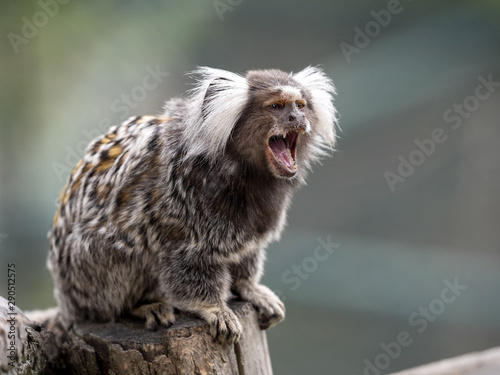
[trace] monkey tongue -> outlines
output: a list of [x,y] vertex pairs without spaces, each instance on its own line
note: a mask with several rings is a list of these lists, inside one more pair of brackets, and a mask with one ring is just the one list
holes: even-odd
[[294,162],[289,149],[286,146],[285,139],[281,138],[270,142],[269,145],[274,154],[276,155],[277,159],[281,161],[287,168],[292,169],[294,165]]

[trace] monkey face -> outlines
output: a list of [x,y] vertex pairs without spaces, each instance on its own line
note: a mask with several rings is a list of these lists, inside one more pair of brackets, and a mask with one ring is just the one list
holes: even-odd
[[[308,103],[310,98],[307,92],[298,83],[293,81],[289,76],[282,73],[284,79],[279,84],[263,85],[261,77],[251,91],[251,100],[239,123],[236,127],[232,138],[239,153],[243,155],[245,160],[251,163],[256,167],[264,168],[275,177],[287,179],[293,178],[304,165],[307,145],[311,138],[311,126],[309,118],[313,118],[313,113]],[[273,71],[273,76],[277,75]]]
[[[332,100],[335,89],[330,79],[318,68],[308,67],[297,73],[288,73],[278,70],[259,70],[249,71],[245,77],[219,69],[201,68],[194,72],[200,76],[198,84],[192,91],[191,96],[185,105],[185,128],[181,139],[185,149],[184,160],[201,155],[207,160],[215,161],[222,157],[232,160],[244,167],[240,170],[270,173],[272,178],[288,179],[300,182],[304,182],[305,172],[311,167],[311,163],[326,155],[325,151],[334,147],[336,135],[335,131],[336,113]],[[184,112],[178,111],[176,117]]]
[[296,150],[304,135],[310,131],[310,125],[306,115],[307,113],[307,101],[303,98],[299,88],[289,87],[276,88],[276,92],[271,94],[269,99],[264,102],[264,110],[271,119],[273,125],[265,138],[265,152],[268,164],[272,173],[277,177],[284,178],[290,178],[296,175],[297,169],[296,158],[298,154]]

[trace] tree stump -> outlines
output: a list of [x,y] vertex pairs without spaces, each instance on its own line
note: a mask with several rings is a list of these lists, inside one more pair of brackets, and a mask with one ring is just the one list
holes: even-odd
[[167,328],[163,327],[154,332],[146,330],[142,321],[131,319],[124,319],[114,323],[87,323],[75,325],[68,330],[64,330],[54,312],[45,323],[50,329],[29,320],[20,310],[16,310],[14,350],[15,367],[9,359],[10,340],[6,338],[12,324],[8,321],[7,300],[0,298],[0,371],[9,374],[135,374],[176,374],[203,375],[208,374],[241,375],[271,375],[272,371],[265,332],[260,330],[257,320],[257,313],[250,303],[242,302],[233,302],[229,304],[232,309],[238,316],[243,327],[243,332],[239,342],[233,345],[221,345],[213,341],[209,333],[208,324],[202,320],[181,313],[172,327]]

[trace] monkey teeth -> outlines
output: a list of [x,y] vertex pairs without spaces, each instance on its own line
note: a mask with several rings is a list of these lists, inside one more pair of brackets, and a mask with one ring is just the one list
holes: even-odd
[[290,177],[294,175],[296,171],[295,156],[295,151],[297,139],[299,133],[295,131],[284,131],[270,137],[269,140],[268,145],[274,157],[275,161],[273,164],[280,174],[286,177]]

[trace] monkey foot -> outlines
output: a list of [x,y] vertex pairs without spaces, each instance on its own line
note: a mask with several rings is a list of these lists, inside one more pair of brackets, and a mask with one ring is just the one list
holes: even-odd
[[214,340],[222,344],[231,344],[238,341],[242,331],[242,327],[237,316],[228,308],[225,307],[208,313],[203,313],[204,317],[210,325],[210,333]]
[[285,307],[284,305],[277,295],[264,285],[257,285],[244,293],[242,293],[241,298],[250,302],[256,307],[259,313],[259,325],[261,329],[268,329],[280,322],[285,318]]
[[153,302],[153,303],[139,305],[132,310],[132,315],[139,318],[146,319],[145,327],[150,330],[154,330],[158,328],[158,323],[164,326],[168,327],[172,325],[175,321],[174,308],[164,300]]

